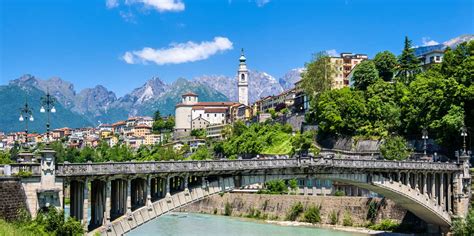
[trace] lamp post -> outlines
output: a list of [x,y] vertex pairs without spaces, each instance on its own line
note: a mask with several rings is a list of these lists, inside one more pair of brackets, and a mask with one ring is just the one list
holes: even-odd
[[423,145],[424,155],[426,158],[427,152],[427,146],[428,132],[426,128],[423,128],[422,133]]
[[47,144],[49,144],[50,138],[50,113],[55,113],[56,111],[54,104],[56,103],[56,99],[50,95],[49,90],[48,90],[47,94],[41,98],[41,105],[40,112],[43,113],[47,112],[47,121],[46,125],[47,131]]
[[20,109],[20,114],[19,121],[22,122],[24,121],[25,123],[25,146],[27,146],[28,140],[27,136],[28,134],[28,123],[29,121],[33,122],[34,120],[34,118],[32,114],[32,110],[28,105],[26,98],[25,99],[25,103],[23,107],[21,108]]
[[462,129],[461,127],[461,135],[463,138],[463,153],[461,154],[465,154],[463,155],[467,154],[466,138],[468,134],[467,135],[467,130],[466,126],[463,125]]

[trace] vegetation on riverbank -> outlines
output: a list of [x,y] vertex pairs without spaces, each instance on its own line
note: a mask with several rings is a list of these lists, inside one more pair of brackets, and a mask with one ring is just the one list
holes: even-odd
[[52,235],[59,236],[68,236],[83,235],[84,231],[80,222],[71,217],[70,217],[65,220],[64,212],[62,210],[58,210],[54,207],[50,207],[47,212],[39,212],[34,220],[32,219],[27,212],[23,210],[20,215],[19,219],[13,222],[7,222],[0,219],[0,236],[20,235],[30,236],[28,235],[43,236],[48,236]]

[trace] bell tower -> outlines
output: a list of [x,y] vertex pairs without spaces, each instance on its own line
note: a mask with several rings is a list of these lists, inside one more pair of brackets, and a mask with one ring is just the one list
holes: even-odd
[[239,59],[240,62],[238,72],[238,102],[247,106],[249,105],[248,98],[249,98],[248,93],[248,70],[246,64],[246,57],[245,59],[243,48],[241,51],[241,55]]

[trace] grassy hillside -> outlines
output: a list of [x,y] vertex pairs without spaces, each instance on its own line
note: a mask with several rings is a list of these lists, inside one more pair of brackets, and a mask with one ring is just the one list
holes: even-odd
[[[20,108],[24,106],[25,99],[28,99],[28,103],[31,108],[33,113],[34,121],[29,123],[30,128],[29,129],[30,132],[44,132],[46,129],[46,123],[47,117],[45,113],[40,113],[39,111],[41,106],[40,102],[40,98],[45,95],[42,91],[34,88],[23,88],[13,85],[6,86],[0,86],[0,109],[1,113],[0,118],[0,131],[6,132],[19,131],[24,130],[24,122],[19,122]],[[61,104],[57,103],[55,107],[56,107],[57,112],[51,115],[51,128],[70,127],[83,127],[93,125],[82,116],[69,110],[64,108]]]
[[290,154],[292,146],[291,141],[291,135],[287,133],[281,132],[279,132],[273,135],[273,141],[270,146],[264,148],[262,152],[263,154],[280,155]]

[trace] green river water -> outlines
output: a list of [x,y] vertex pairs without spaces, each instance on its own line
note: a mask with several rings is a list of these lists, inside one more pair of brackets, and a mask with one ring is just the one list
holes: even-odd
[[238,218],[214,215],[191,213],[169,213],[145,224],[128,233],[127,236],[149,236],[153,235],[164,236],[205,236],[209,235],[236,236],[287,236],[291,235],[300,236],[318,235],[331,236],[363,236],[364,234],[337,231],[312,227],[290,226],[283,226],[256,221]]

